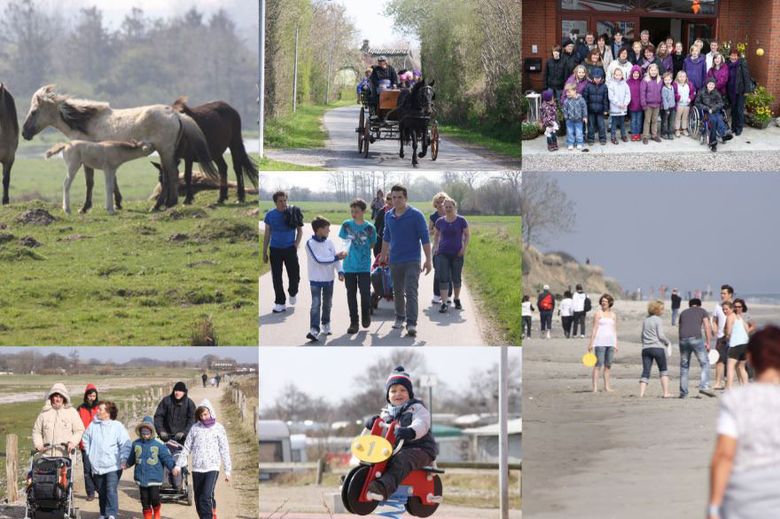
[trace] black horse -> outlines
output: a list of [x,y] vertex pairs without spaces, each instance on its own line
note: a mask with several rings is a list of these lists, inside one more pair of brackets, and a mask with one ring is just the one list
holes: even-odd
[[18,147],[19,135],[19,126],[14,99],[10,93],[6,90],[4,85],[0,82],[0,161],[3,165],[3,179],[2,177],[3,189],[2,204],[5,205],[9,203],[9,193],[10,175],[11,169],[15,159],[15,153]]
[[[428,128],[433,108],[433,102],[435,95],[433,88],[434,81],[427,85],[424,79],[420,79],[412,88],[399,107],[394,110],[393,115],[399,122],[400,158],[404,158],[404,143],[411,141],[413,151],[412,158],[412,167],[418,167],[418,159],[426,156],[429,143]],[[422,149],[418,155],[417,151],[418,138],[421,143]]]

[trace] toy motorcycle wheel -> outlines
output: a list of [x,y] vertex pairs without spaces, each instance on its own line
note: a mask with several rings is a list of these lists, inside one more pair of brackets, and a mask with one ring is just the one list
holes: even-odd
[[[427,517],[433,514],[437,509],[440,503],[436,503],[429,505],[423,504],[422,499],[417,496],[411,496],[406,503],[406,509],[408,513],[416,517]],[[434,495],[438,496],[442,496],[442,484],[438,475],[433,475],[434,491]]]
[[378,505],[378,501],[359,502],[360,495],[367,476],[371,467],[364,465],[360,465],[354,472],[348,483],[347,487],[346,502],[348,502],[351,513],[359,515],[367,515],[372,513]]
[[354,474],[361,466],[357,466],[350,470],[344,478],[342,482],[341,490],[341,494],[342,502],[344,506],[348,512],[352,513],[351,506],[349,502],[348,495],[348,490],[351,479]]

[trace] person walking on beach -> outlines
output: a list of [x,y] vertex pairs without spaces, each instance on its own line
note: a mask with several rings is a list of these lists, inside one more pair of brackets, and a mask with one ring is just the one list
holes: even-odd
[[732,389],[735,372],[741,384],[748,384],[748,375],[746,367],[746,359],[747,345],[749,341],[749,334],[753,332],[754,326],[745,313],[748,307],[742,298],[737,298],[731,303],[722,304],[726,318],[725,335],[729,340],[728,357],[726,371],[726,389]]
[[546,332],[546,339],[551,339],[551,329],[552,317],[555,306],[555,301],[554,297],[550,291],[550,286],[545,284],[543,287],[543,291],[537,296],[537,306],[540,312],[540,335],[544,337]]
[[662,322],[660,316],[663,312],[664,306],[663,301],[656,300],[648,303],[648,315],[643,322],[642,333],[642,357],[643,369],[640,381],[640,397],[644,396],[650,377],[653,360],[658,365],[663,393],[663,398],[671,398],[672,396],[669,391],[669,382],[666,347],[672,345],[664,334]]
[[585,324],[586,312],[585,305],[588,298],[587,294],[584,292],[581,284],[577,284],[575,288],[575,292],[572,297],[573,325],[572,337],[577,337],[578,328],[579,326],[580,334],[580,338],[585,338]]
[[288,197],[284,191],[278,191],[273,194],[273,200],[276,207],[268,211],[264,217],[265,229],[263,241],[263,263],[269,263],[269,244],[270,246],[270,259],[275,297],[274,313],[280,313],[285,311],[287,301],[284,289],[283,276],[283,269],[287,270],[289,284],[288,289],[290,305],[294,306],[297,301],[297,296],[300,279],[300,268],[297,253],[302,237],[303,217],[298,207],[288,207]]
[[708,519],[763,519],[776,516],[780,506],[780,442],[780,327],[768,326],[757,332],[748,342],[747,354],[756,373],[755,382],[727,392],[721,399],[717,430],[717,440],[711,463]]
[[721,302],[716,304],[711,314],[712,320],[712,330],[716,335],[717,339],[716,344],[716,349],[719,355],[715,368],[715,382],[714,389],[719,390],[725,389],[725,368],[727,363],[729,339],[725,336],[726,316],[722,308],[723,303],[732,301],[734,291],[733,287],[727,284],[722,284],[720,291]]
[[672,311],[671,324],[673,327],[677,325],[678,316],[680,312],[682,298],[678,295],[678,289],[674,288],[671,294],[671,309]]
[[588,347],[588,352],[595,350],[597,361],[592,373],[592,389],[594,393],[598,391],[598,381],[600,374],[604,381],[605,391],[613,392],[610,382],[610,372],[613,358],[618,349],[617,326],[617,315],[612,309],[615,299],[609,294],[603,294],[599,300],[600,309],[595,312],[592,332]]
[[[385,214],[385,225],[380,263],[385,262],[389,263],[391,271],[396,318],[393,329],[402,329],[406,323],[407,334],[411,337],[415,337],[417,333],[418,303],[418,285],[421,270],[428,276],[432,269],[430,239],[424,216],[419,210],[409,205],[407,190],[404,186],[394,185],[391,190],[393,208]],[[425,255],[425,260],[421,268],[421,245]]]
[[570,290],[566,290],[560,303],[559,310],[559,314],[561,318],[561,322],[565,337],[568,339],[571,335],[571,330],[573,318],[573,305],[572,294]]
[[[699,389],[700,393],[713,398],[715,394],[709,387],[709,362],[707,354],[710,350],[711,334],[711,325],[709,314],[701,306],[701,300],[695,297],[689,301],[689,307],[680,314],[679,319],[680,380],[680,398],[686,398],[688,394],[688,379],[691,353],[695,354],[701,369]],[[702,329],[703,327],[706,340],[702,339]]]

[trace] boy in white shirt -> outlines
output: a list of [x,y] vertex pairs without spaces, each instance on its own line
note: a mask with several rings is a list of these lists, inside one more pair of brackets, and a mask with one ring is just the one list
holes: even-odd
[[[332,303],[334,280],[334,272],[338,273],[339,281],[344,282],[344,276],[341,261],[346,255],[345,250],[337,254],[334,244],[328,238],[330,230],[330,222],[321,216],[317,216],[311,223],[314,234],[306,243],[306,250],[308,258],[308,273],[312,300],[310,314],[310,331],[306,337],[311,341],[316,342],[321,331],[326,335],[331,335],[330,314]],[[320,330],[320,321],[323,325]]]

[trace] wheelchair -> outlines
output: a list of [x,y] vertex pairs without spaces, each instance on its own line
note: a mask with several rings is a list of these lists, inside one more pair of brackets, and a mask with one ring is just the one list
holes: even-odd
[[[698,140],[700,145],[708,144],[709,126],[709,115],[695,105],[690,107],[688,122],[689,133],[691,137]],[[731,126],[731,112],[730,107],[724,105],[720,112],[723,122],[729,130]],[[721,136],[721,141],[723,141]]]

